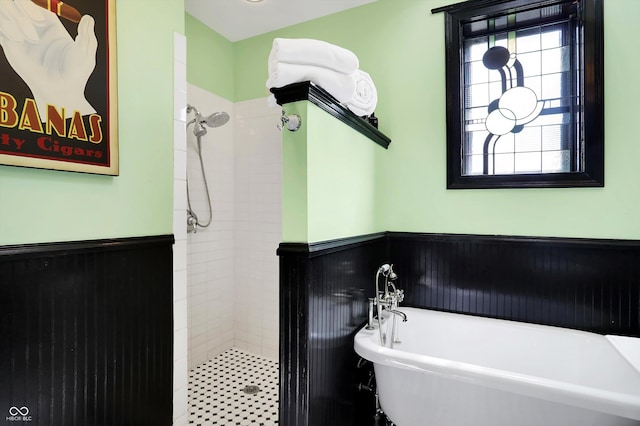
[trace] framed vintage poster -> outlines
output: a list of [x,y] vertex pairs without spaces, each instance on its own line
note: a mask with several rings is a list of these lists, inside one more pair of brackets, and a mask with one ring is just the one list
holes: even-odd
[[71,0],[64,2],[57,0],[0,0],[0,113],[0,165],[20,166],[110,175],[118,175],[118,155],[115,16],[115,0]]

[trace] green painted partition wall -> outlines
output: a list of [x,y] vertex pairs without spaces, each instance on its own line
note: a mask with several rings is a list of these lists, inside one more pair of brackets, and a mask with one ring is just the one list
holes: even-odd
[[116,4],[117,34],[118,108],[120,176],[114,177],[4,166],[0,166],[0,245],[168,234],[172,234],[173,214],[173,66],[173,44],[174,32],[184,34],[184,0],[163,0],[161,8],[155,0],[118,0]]
[[384,149],[310,102],[300,101],[283,106],[286,114],[299,114],[302,118],[302,127],[296,132],[283,131],[283,207],[282,228],[283,242],[317,242],[384,231],[376,225],[375,162],[376,151]]

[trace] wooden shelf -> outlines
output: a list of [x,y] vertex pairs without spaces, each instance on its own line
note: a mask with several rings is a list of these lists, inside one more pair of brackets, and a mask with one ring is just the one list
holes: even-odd
[[320,87],[309,81],[296,83],[280,88],[272,88],[271,91],[274,95],[278,104],[281,105],[302,100],[308,100],[341,121],[367,137],[377,144],[387,149],[392,140],[389,138],[365,120],[358,116],[348,109],[344,107],[330,94]]

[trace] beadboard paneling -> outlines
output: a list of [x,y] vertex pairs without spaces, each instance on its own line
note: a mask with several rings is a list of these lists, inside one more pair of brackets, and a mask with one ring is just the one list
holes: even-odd
[[172,311],[172,236],[0,247],[0,411],[4,417],[12,407],[28,407],[31,425],[170,425],[172,421],[172,356],[173,334]]
[[639,241],[457,235],[389,233],[389,252],[399,277],[398,285],[406,291],[404,305],[585,330],[603,334],[615,334],[640,337],[640,245]]
[[368,400],[357,392],[360,372],[356,368],[358,358],[353,349],[353,335],[367,319],[367,297],[373,296],[373,276],[378,266],[385,262],[386,240],[383,234],[370,236],[318,244],[281,244],[278,253],[280,257],[280,310],[281,314],[280,339],[280,425],[291,426],[322,426],[329,425],[342,426],[364,424],[372,417],[374,405],[373,396]]
[[373,425],[373,401],[366,392],[355,392],[356,385],[367,382],[366,369],[356,369],[357,357],[353,349],[353,335],[366,320],[366,299],[373,296],[375,271],[384,263],[392,263],[399,277],[396,285],[406,292],[402,305],[578,329],[605,334],[616,334],[640,337],[640,241],[436,234],[390,233],[310,244],[281,244],[278,253],[280,257],[280,426],[333,425]]

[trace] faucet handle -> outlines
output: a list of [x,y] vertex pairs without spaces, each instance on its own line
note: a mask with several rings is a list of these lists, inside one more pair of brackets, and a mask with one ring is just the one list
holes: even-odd
[[400,289],[397,289],[396,291],[396,295],[397,301],[398,303],[403,301],[404,299],[404,291]]

